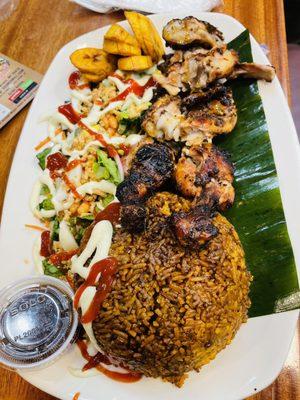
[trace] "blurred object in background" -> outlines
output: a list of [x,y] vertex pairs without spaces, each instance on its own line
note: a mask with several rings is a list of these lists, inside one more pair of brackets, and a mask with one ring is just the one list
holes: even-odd
[[84,7],[100,13],[108,13],[118,9],[133,10],[149,13],[176,12],[186,12],[209,11],[223,4],[223,0],[196,0],[198,1],[192,0],[152,0],[70,0]]
[[1,21],[9,17],[12,13],[17,7],[19,2],[19,0],[0,0],[0,21]]
[[299,21],[300,11],[300,0],[285,0],[285,11],[286,27],[288,46],[288,54],[289,62],[290,78],[292,101],[291,108],[299,139],[300,137],[300,25]]

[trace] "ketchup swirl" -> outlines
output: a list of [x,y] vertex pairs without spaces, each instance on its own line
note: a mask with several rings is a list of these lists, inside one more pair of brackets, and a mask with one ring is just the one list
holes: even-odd
[[[81,317],[81,321],[83,324],[92,322],[97,316],[99,310],[103,302],[107,296],[110,291],[117,268],[117,262],[116,258],[112,257],[108,257],[96,263],[92,266],[86,281],[78,288],[75,294],[74,299],[74,307],[78,308],[79,301],[82,294],[87,287],[97,285],[97,290],[92,302],[89,307],[85,314]],[[98,283],[97,281],[97,277],[101,273]]]

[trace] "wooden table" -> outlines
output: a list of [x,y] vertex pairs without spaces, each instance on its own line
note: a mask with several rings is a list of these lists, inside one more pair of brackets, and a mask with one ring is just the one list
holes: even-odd
[[[101,15],[94,13],[66,0],[21,0],[17,11],[5,21],[0,23],[0,51],[22,63],[40,72],[45,73],[51,61],[59,49],[67,42],[82,34],[123,18],[122,12],[106,15]],[[259,42],[268,45],[272,64],[276,67],[279,78],[286,94],[290,99],[286,40],[283,4],[282,0],[225,0],[225,6],[220,10],[233,16],[243,23],[249,29]],[[300,400],[300,384],[299,343],[300,326],[299,326],[287,361],[283,370],[277,380],[267,389],[255,396],[250,400]],[[4,193],[14,151],[28,110],[26,106],[1,132],[0,140],[0,212],[2,209]],[[45,394],[27,383],[16,374],[5,370],[1,370],[0,379],[0,400],[49,400],[55,398]]]

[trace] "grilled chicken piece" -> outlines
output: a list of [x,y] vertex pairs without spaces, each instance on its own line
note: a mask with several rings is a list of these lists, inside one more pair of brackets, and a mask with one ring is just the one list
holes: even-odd
[[202,246],[218,234],[218,229],[214,225],[212,221],[213,213],[210,207],[204,206],[197,206],[189,212],[182,212],[174,213],[170,218],[171,225],[178,240],[183,246],[198,247]]
[[233,50],[228,50],[225,44],[218,47],[214,47],[210,51],[206,52],[202,50],[196,49],[192,51],[181,52],[177,57],[174,57],[175,60],[181,57],[182,61],[173,62],[172,58],[169,59],[164,76],[159,70],[153,75],[154,79],[172,95],[177,95],[180,91],[184,92],[188,90],[196,91],[205,88],[214,81],[228,77],[233,73],[235,65],[238,63],[238,54]]
[[194,49],[191,51],[176,51],[172,57],[168,57],[153,76],[156,81],[173,97],[181,92],[203,90],[216,81],[223,79],[234,79],[240,77],[246,78],[263,79],[269,82],[273,80],[275,73],[274,67],[267,65],[262,65],[254,63],[239,63],[238,54],[233,50],[228,50],[225,44],[218,47],[214,47],[209,51],[202,49]]
[[224,38],[222,33],[215,27],[207,22],[198,20],[197,18],[191,16],[181,19],[173,19],[167,23],[163,30],[162,35],[166,42],[166,44],[174,49],[185,48],[193,46],[198,45],[202,46],[206,48],[210,48],[214,47],[223,42]]
[[234,200],[233,175],[233,165],[228,159],[226,153],[221,151],[215,146],[211,144],[201,146],[193,146],[190,148],[183,148],[183,154],[176,166],[174,175],[176,180],[178,189],[186,196],[193,198],[196,205],[191,211],[175,213],[171,216],[171,225],[180,243],[184,246],[202,246],[218,234],[218,230],[214,225],[212,219],[216,209],[223,210],[228,208],[232,205]]
[[233,50],[228,50],[226,45],[214,48],[203,57],[201,54],[197,54],[189,58],[185,61],[183,66],[184,70],[183,79],[184,84],[188,85],[193,91],[202,89],[207,87],[208,85],[217,80],[229,77],[234,72],[234,68],[238,61],[238,54]]
[[227,209],[231,208],[234,202],[235,195],[235,191],[233,186],[231,182],[225,179],[218,179],[212,178],[210,182],[204,187],[202,194],[199,199],[200,204],[208,204],[209,206],[218,208],[219,211],[224,211]]
[[173,97],[166,95],[157,100],[150,108],[146,114],[142,123],[142,127],[146,132],[149,136],[154,137],[158,139],[162,139],[179,141],[181,133],[181,124],[184,118],[184,116],[180,109],[181,103],[181,99],[178,97]]
[[237,121],[237,112],[232,95],[232,91],[224,86],[217,89],[212,89],[204,95],[202,92],[198,95],[198,93],[192,94],[183,99],[166,95],[162,97],[152,105],[145,117],[142,126],[148,135],[160,139],[191,142],[200,144],[206,141],[211,141],[216,134],[228,133],[232,131]]
[[146,225],[146,212],[143,204],[148,197],[155,191],[161,187],[172,175],[174,170],[174,153],[170,147],[161,143],[155,143],[151,144],[146,144],[137,151],[129,174],[122,183],[118,186],[116,195],[121,204],[121,224],[130,231],[139,231],[144,229]]
[[[189,95],[183,100],[182,105],[187,111],[189,107],[191,109],[185,113],[186,119],[181,125],[181,130],[187,138],[190,143],[196,143],[200,144],[204,141],[211,141],[213,137],[219,134],[229,134],[234,128],[237,121],[237,110],[233,98],[231,89],[224,86],[213,92],[213,88],[210,93],[207,93],[207,100],[196,94]],[[199,131],[203,133],[199,136]]]
[[127,155],[122,157],[122,162],[125,176],[127,176],[129,172],[132,167],[133,161],[138,150],[146,144],[151,144],[153,143],[153,139],[149,137],[144,137],[142,140],[135,145],[133,146],[131,146],[130,151]]
[[129,232],[141,232],[146,229],[147,219],[147,212],[146,208],[144,204],[128,204],[122,206],[120,210],[120,217],[122,226],[126,228]]
[[152,144],[146,144],[138,150],[133,161],[131,170],[129,174],[121,184],[117,187],[117,197],[122,204],[135,204],[140,202],[147,198],[148,195],[162,186],[172,175],[174,168],[174,155],[172,151],[168,146],[161,143],[154,143]]
[[274,79],[275,75],[275,69],[273,66],[269,65],[265,65],[254,63],[241,63],[237,64],[231,76],[231,80],[232,79],[240,77],[257,79],[261,79],[270,82]]
[[[220,84],[216,84],[200,91],[194,92],[190,94],[185,96],[182,98],[181,107],[188,110],[194,107],[208,102],[208,101],[220,98],[226,101],[226,96],[231,92],[230,88]],[[232,94],[231,97],[232,100]]]
[[211,144],[207,144],[202,146],[193,146],[189,148],[184,148],[181,157],[176,166],[174,175],[178,189],[185,197],[198,198],[194,200],[198,204],[205,204],[223,211],[233,205],[235,193],[232,185],[234,177],[234,170],[233,165],[225,152],[220,150],[215,146]]

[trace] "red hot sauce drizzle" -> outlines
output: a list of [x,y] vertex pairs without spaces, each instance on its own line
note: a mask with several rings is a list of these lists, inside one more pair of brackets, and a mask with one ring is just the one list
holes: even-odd
[[78,124],[78,126],[85,130],[90,134],[96,138],[104,147],[107,147],[108,145],[105,140],[103,136],[99,133],[95,131],[94,131],[89,127],[81,121],[79,121]]
[[81,115],[74,110],[71,103],[67,103],[58,107],[58,111],[62,114],[73,124],[77,124],[80,120],[82,117]]
[[122,80],[125,83],[130,85],[130,86],[126,88],[126,89],[111,100],[109,101],[112,102],[123,100],[131,93],[133,93],[140,97],[142,97],[144,93],[147,89],[156,85],[156,84],[153,78],[150,78],[146,84],[142,86],[138,84],[135,80],[131,79],[126,80],[120,79],[120,77],[115,75],[118,79]]
[[[59,177],[63,179],[65,183],[70,189],[76,198],[82,199],[82,197],[77,191],[75,186],[68,177],[66,173],[67,172],[74,168],[82,162],[82,160],[74,160],[69,163],[66,157],[62,153],[58,152],[53,154],[52,154],[47,157],[47,163],[46,165],[50,172],[51,179],[54,179]],[[57,172],[61,169],[65,170],[62,172]]]
[[69,86],[71,90],[76,89],[80,89],[89,88],[90,86],[88,83],[80,84],[79,83],[81,76],[79,71],[75,71],[70,74],[68,82],[69,82]]
[[66,173],[65,172],[62,176],[62,178],[67,186],[69,187],[73,194],[75,198],[81,199],[84,197],[78,193],[76,189],[76,187],[71,181],[68,177]]
[[96,293],[91,304],[88,309],[85,313],[81,318],[81,323],[89,323],[96,319],[99,310],[104,300],[105,300],[111,289],[111,288],[117,268],[117,261],[114,257],[109,257],[94,264],[92,268],[94,272],[94,283],[98,275],[101,271],[101,275],[97,284],[97,288]]
[[72,250],[70,251],[62,251],[58,253],[52,254],[49,259],[50,263],[56,266],[63,264],[61,263],[69,260],[76,254],[78,250]]
[[68,81],[70,89],[76,89],[80,80],[80,72],[78,71],[74,71],[70,74]]
[[129,154],[130,152],[130,146],[126,146],[125,144],[120,144],[120,149],[124,151],[124,154],[125,156]]
[[79,159],[75,159],[73,160],[67,164],[65,168],[65,172],[69,172],[71,170],[75,168],[79,165],[83,163],[84,161]]
[[78,340],[77,343],[83,357],[89,362],[84,366],[82,370],[85,371],[91,368],[95,368],[111,379],[121,382],[128,383],[133,383],[139,381],[141,378],[141,374],[132,372],[123,373],[115,371],[111,371],[104,367],[101,363],[108,365],[112,364],[108,357],[99,353],[94,356],[89,355],[85,341]]

